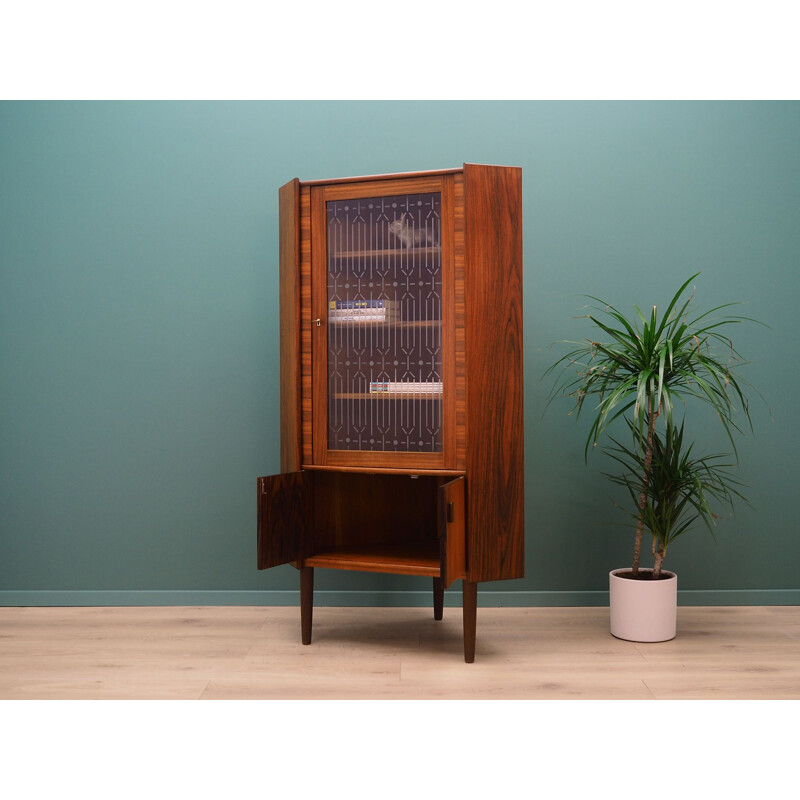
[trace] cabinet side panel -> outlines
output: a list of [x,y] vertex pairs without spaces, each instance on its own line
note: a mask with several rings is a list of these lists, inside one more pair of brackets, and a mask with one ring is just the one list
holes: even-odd
[[310,189],[306,186],[301,186],[300,197],[300,336],[301,402],[302,464],[312,463],[312,411],[311,404],[312,392],[311,357],[311,215]]
[[464,188],[463,173],[459,173],[454,176],[453,230],[454,250],[454,293],[455,323],[454,327],[455,399],[455,443],[456,455],[455,468],[466,470],[466,344],[465,321],[465,247]]
[[300,375],[298,357],[300,350],[300,285],[299,262],[299,181],[295,179],[280,188],[279,195],[280,236],[279,241],[280,341],[280,393],[281,471],[286,472],[296,471],[301,466],[300,441]]
[[517,578],[524,575],[523,450],[522,229],[521,168],[464,164],[466,252],[465,296],[466,310],[468,527],[468,580],[472,582]]

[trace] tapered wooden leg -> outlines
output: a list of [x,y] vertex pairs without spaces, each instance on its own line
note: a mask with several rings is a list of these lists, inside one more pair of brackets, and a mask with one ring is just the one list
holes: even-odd
[[313,594],[314,572],[313,567],[302,567],[300,570],[300,590],[301,612],[301,632],[302,642],[305,646],[311,643],[312,620],[313,608]]
[[433,578],[433,596],[434,618],[436,620],[441,620],[443,616],[444,585],[440,578]]
[[474,662],[476,635],[477,599],[477,583],[470,582],[463,580],[463,621],[464,643],[464,656],[467,663]]

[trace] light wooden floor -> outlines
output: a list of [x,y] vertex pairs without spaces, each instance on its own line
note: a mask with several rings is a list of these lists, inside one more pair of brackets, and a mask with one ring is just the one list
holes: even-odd
[[282,607],[133,607],[47,608],[0,608],[0,699],[437,699],[800,699],[800,607],[679,607],[677,639],[666,643],[636,644],[615,639],[608,632],[608,608],[479,608],[475,664],[463,663],[460,608],[445,607],[443,621],[434,622],[431,610],[423,608],[315,608],[312,645],[300,644],[299,609]]

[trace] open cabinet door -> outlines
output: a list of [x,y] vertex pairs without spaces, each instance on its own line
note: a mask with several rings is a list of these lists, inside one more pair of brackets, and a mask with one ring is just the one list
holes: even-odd
[[441,558],[441,578],[444,588],[448,588],[454,581],[466,577],[465,484],[464,477],[459,477],[439,487],[439,534]]
[[257,560],[258,570],[298,561],[304,556],[307,539],[308,513],[308,493],[306,485],[306,473],[301,471],[259,478],[257,482],[258,498],[258,529]]

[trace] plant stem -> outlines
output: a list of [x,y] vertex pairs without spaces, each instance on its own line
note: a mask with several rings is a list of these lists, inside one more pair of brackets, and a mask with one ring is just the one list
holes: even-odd
[[661,574],[663,561],[665,556],[665,551],[663,546],[660,541],[657,546],[655,537],[653,539],[652,551],[654,556],[653,580],[659,579]]
[[638,575],[644,523],[644,510],[646,506],[648,489],[653,453],[653,437],[659,410],[653,411],[653,400],[652,395],[648,394],[648,427],[642,481],[642,487],[639,500],[639,508],[635,539],[632,575]]

